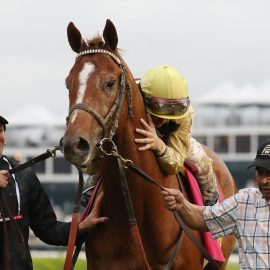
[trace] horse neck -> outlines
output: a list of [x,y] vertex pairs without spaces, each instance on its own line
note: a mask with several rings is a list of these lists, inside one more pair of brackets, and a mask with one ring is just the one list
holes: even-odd
[[129,77],[128,78],[130,82],[132,91],[132,116],[129,116],[128,111],[128,105],[127,94],[122,105],[122,107],[118,127],[114,139],[118,148],[119,153],[124,158],[132,160],[134,164],[143,170],[148,170],[151,166],[151,173],[154,175],[163,176],[160,167],[156,158],[153,151],[149,150],[141,152],[137,150],[140,145],[135,143],[135,138],[139,138],[141,136],[135,132],[135,128],[143,128],[140,119],[147,121],[147,116],[143,99],[139,90],[132,76],[129,71],[127,73]]

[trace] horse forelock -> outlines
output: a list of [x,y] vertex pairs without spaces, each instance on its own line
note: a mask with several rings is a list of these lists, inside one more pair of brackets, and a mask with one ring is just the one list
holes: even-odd
[[120,53],[122,54],[124,52],[123,50],[118,48],[114,51],[112,51],[110,47],[106,45],[104,41],[102,36],[101,35],[97,35],[93,37],[85,40],[82,45],[80,49],[80,52],[88,49],[95,49],[99,48],[106,49],[113,52],[117,54]]
[[82,50],[83,49],[99,48],[104,47],[105,42],[104,42],[103,38],[99,35],[97,35],[90,39],[87,39],[85,44],[84,48],[82,46]]

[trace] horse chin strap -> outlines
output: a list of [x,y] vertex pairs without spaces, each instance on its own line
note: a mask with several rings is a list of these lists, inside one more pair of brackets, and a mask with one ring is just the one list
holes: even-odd
[[[69,114],[66,120],[68,125],[70,117],[74,110],[83,110],[94,116],[103,129],[103,137],[113,138],[114,135],[118,126],[118,121],[120,113],[120,110],[123,100],[125,90],[127,88],[129,100],[131,96],[130,89],[130,84],[127,78],[125,69],[123,64],[121,58],[109,51],[102,49],[89,49],[84,51],[83,51],[78,54],[76,59],[81,56],[85,55],[94,54],[104,54],[108,55],[118,64],[121,69],[121,73],[119,90],[115,101],[109,112],[105,118],[99,114],[96,110],[82,103],[78,103],[73,105],[70,109]],[[132,115],[131,108],[131,102],[128,102],[129,106],[128,105],[129,111],[129,115]],[[111,129],[109,131],[108,125],[112,119]]]

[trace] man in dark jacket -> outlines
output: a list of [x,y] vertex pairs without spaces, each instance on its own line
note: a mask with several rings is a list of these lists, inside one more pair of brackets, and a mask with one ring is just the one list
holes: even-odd
[[[70,227],[70,223],[57,221],[56,216],[49,199],[40,182],[35,173],[29,168],[17,173],[13,175],[9,175],[8,170],[13,167],[13,163],[3,154],[4,147],[6,141],[5,132],[8,121],[0,115],[0,191],[4,196],[9,207],[17,223],[25,243],[25,250],[22,249],[20,236],[19,232],[14,225],[12,221],[8,220],[4,223],[3,219],[9,217],[4,207],[0,203],[0,269],[7,269],[7,261],[6,255],[10,255],[11,270],[33,270],[31,255],[28,244],[29,234],[29,227],[34,232],[35,236],[39,238],[44,242],[51,245],[67,245]],[[80,237],[88,230],[91,230],[96,224],[106,222],[108,218],[99,216],[100,209],[102,201],[102,194],[98,199],[92,213],[82,222],[78,225],[78,236],[77,241],[80,241]],[[23,256],[23,251],[25,251],[25,256]]]

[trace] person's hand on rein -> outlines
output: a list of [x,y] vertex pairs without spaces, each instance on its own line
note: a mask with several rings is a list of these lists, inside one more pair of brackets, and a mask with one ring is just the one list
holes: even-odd
[[184,203],[184,199],[185,200],[183,195],[179,190],[175,189],[169,189],[165,188],[165,190],[161,190],[161,194],[162,194],[164,200],[164,204],[167,209],[173,211],[175,210],[178,211],[181,209]]
[[94,208],[93,209],[89,215],[83,221],[79,223],[78,228],[78,233],[82,233],[92,229],[98,224],[103,223],[109,220],[109,218],[107,217],[100,217],[101,208],[103,199],[103,193],[104,192],[100,193],[95,202]]
[[8,171],[6,170],[1,170],[0,173],[0,188],[5,188],[8,184],[8,180],[10,175]]
[[160,153],[163,149],[164,147],[164,143],[158,136],[156,132],[155,126],[153,122],[150,114],[147,114],[147,116],[149,124],[143,119],[140,119],[141,122],[144,128],[145,129],[142,129],[136,128],[135,131],[140,134],[144,136],[146,138],[135,138],[135,142],[139,144],[143,144],[145,146],[141,146],[137,149],[140,151],[144,151],[149,149],[155,151],[156,153]]

